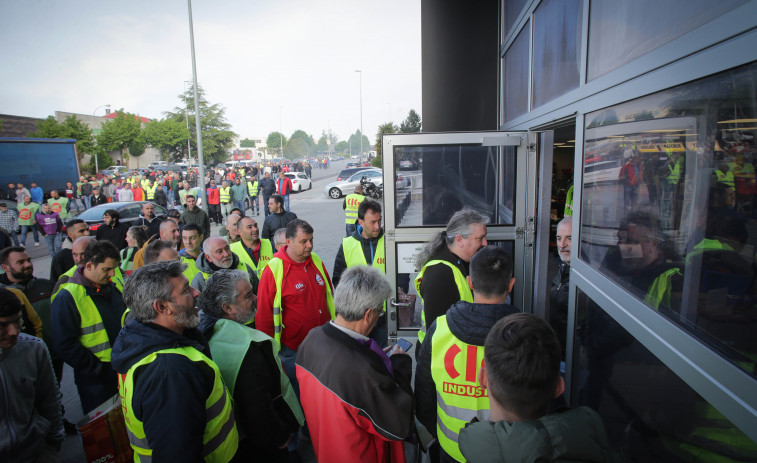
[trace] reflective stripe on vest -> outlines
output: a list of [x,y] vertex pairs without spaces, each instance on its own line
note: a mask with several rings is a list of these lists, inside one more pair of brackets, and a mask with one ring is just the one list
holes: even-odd
[[227,188],[220,188],[219,191],[219,199],[221,203],[226,203],[230,202],[231,198],[230,191],[230,187],[225,187]]
[[259,183],[256,179],[255,183],[247,181],[248,195],[251,196],[258,196],[258,191]]
[[[281,333],[284,327],[282,322],[283,318],[281,305],[282,297],[283,272],[284,270],[283,262],[278,256],[270,260],[268,265],[273,275],[276,287],[276,293],[274,298],[272,312],[273,312],[274,338],[280,346],[281,344]],[[332,321],[335,317],[335,308],[331,286],[325,277],[326,274],[321,259],[315,253],[311,253],[311,258],[313,263],[320,273],[326,287],[326,302]]]
[[182,256],[180,258],[181,262],[186,264],[187,268],[184,270],[183,274],[187,279],[191,283],[196,275],[199,271],[199,270],[196,264],[196,260]]
[[70,293],[73,298],[80,316],[80,331],[79,342],[101,361],[106,362],[111,362],[111,344],[101,316],[93,300],[86,293],[86,288],[81,285],[73,283],[66,283],[61,286],[61,290],[65,290]]
[[[78,266],[76,265],[75,265],[67,271],[61,275],[61,277],[65,275],[69,278],[71,278],[76,270]],[[51,295],[50,302],[52,303],[54,300],[56,296],[60,291],[62,289],[62,285],[60,286],[59,286],[56,292]]]
[[135,416],[133,411],[132,396],[134,388],[134,377],[137,369],[156,360],[158,356],[168,354],[183,355],[193,362],[202,362],[213,370],[214,374],[213,389],[205,402],[206,414],[206,420],[203,438],[203,458],[205,462],[222,463],[230,461],[237,451],[239,438],[233,412],[232,403],[217,365],[211,360],[196,349],[191,347],[182,347],[157,351],[148,355],[135,364],[124,374],[118,374],[119,391],[122,401],[122,406],[130,443],[134,451],[134,462],[151,461],[152,450],[149,446],[149,440],[146,436],[143,423]]
[[139,183],[141,187],[143,190],[148,188],[149,186],[149,179],[141,179]]
[[154,184],[151,188],[148,183],[148,186],[142,188],[145,190],[146,200],[154,200],[155,196],[155,193],[158,187]]
[[345,222],[347,224],[354,224],[358,218],[358,210],[359,206],[365,198],[366,196],[354,193],[349,195],[345,199],[345,217],[346,215]]
[[[368,266],[362,247],[362,243],[353,237],[347,237],[342,240],[343,251],[347,268],[363,265]],[[374,257],[371,266],[385,274],[385,261],[384,236],[382,235],[377,244],[374,253]],[[386,302],[383,306],[383,311],[386,312]]]
[[[473,295],[465,277],[456,266],[449,262],[444,260],[430,260],[416,277],[415,282],[416,291],[421,300],[422,303],[424,303],[420,290],[421,282],[427,268],[434,265],[441,264],[447,265],[452,271],[457,288],[460,296],[459,300],[469,302],[473,302]],[[422,343],[427,330],[427,326],[425,318],[425,306],[421,316],[422,320],[422,324],[421,329],[418,334],[418,339],[419,343]]]
[[725,173],[718,169],[714,171],[717,177],[717,181],[724,184],[730,188],[735,189],[735,182],[734,175],[733,171],[729,171]]
[[269,239],[260,239],[260,246],[259,257],[257,266],[254,264],[252,259],[245,249],[243,242],[239,241],[230,245],[230,249],[238,256],[240,261],[248,265],[256,274],[259,280],[263,271],[273,257],[273,248]]
[[670,301],[671,297],[672,287],[671,281],[674,276],[682,276],[682,274],[678,268],[672,268],[658,276],[653,282],[648,291],[644,301],[649,306],[658,311],[661,304],[667,308],[671,307]]
[[474,416],[483,421],[490,419],[488,392],[479,384],[477,376],[484,357],[484,347],[464,343],[452,334],[447,323],[446,314],[436,318],[436,328],[431,343],[431,375],[436,387],[437,401],[437,437],[441,446],[446,453],[458,461],[465,461],[458,445],[459,432]]
[[120,293],[123,293],[124,279],[123,273],[122,273],[120,268],[116,267],[115,269],[114,267],[114,275],[110,280],[116,287]]
[[270,342],[274,360],[279,369],[281,390],[282,396],[299,423],[304,425],[304,416],[303,412],[290,381],[283,369],[278,353],[280,349],[279,344],[275,342],[273,338],[262,332],[231,320],[219,319],[214,326],[213,334],[208,341],[223,379],[233,397],[239,370],[248,351],[247,346],[251,343],[259,343]]
[[669,174],[666,180],[671,184],[675,184],[679,183],[681,174],[681,170],[682,158],[678,158],[673,167],[669,164],[668,165]]

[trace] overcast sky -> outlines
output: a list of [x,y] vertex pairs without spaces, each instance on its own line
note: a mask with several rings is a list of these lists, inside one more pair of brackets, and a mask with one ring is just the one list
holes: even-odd
[[[344,140],[360,126],[360,75],[355,70],[362,69],[363,131],[373,143],[378,125],[389,120],[399,124],[413,107],[421,115],[420,0],[192,0],[198,80],[210,102],[224,105],[227,119],[240,137],[266,137],[269,132],[279,130],[280,106],[282,129],[286,136],[301,128],[318,139],[322,130],[330,128]],[[0,113],[43,118],[59,111],[103,115],[106,104],[150,118],[163,118],[163,111],[175,109],[185,81],[192,79],[187,4],[185,0],[131,0],[127,2],[94,0],[3,0],[0,4]]]

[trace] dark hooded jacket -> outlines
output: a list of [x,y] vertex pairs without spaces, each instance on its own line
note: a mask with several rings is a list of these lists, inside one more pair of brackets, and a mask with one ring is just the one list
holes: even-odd
[[506,421],[493,422],[489,421],[473,422],[461,430],[459,440],[460,450],[469,463],[494,463],[547,461],[552,462],[620,462],[625,460],[611,451],[602,421],[598,414],[587,406],[550,414],[535,420],[510,423]]
[[[480,304],[458,301],[447,311],[446,316],[449,328],[453,335],[463,342],[470,345],[483,346],[487,335],[494,324],[503,317],[520,312],[516,307],[508,304]],[[437,401],[436,387],[431,375],[431,341],[436,331],[436,322],[434,322],[428,330],[426,337],[420,347],[415,379],[416,415],[421,423],[427,428],[432,435],[436,435]]]
[[[371,266],[372,262],[371,256],[374,255],[379,241],[384,234],[382,229],[377,238],[372,239],[368,239],[362,236],[362,228],[359,224],[357,228],[350,237],[359,241],[367,263]],[[338,286],[339,281],[343,272],[348,268],[346,261],[342,242],[335,259],[332,275],[332,280],[334,287]]]
[[[132,397],[133,414],[144,424],[145,433],[153,450],[153,461],[202,462],[203,436],[207,417],[205,403],[214,386],[214,372],[204,363],[191,361],[186,356],[175,354],[157,355],[156,360],[138,369],[134,382]],[[112,366],[120,374],[125,374],[136,363],[151,353],[170,348],[193,347],[210,358],[208,343],[197,329],[187,329],[181,335],[153,323],[145,324],[131,319],[122,330],[112,350]]]
[[[221,268],[206,259],[204,251],[202,251],[196,260],[196,264],[199,272],[190,283],[192,287],[196,288],[198,291],[203,292],[206,286],[206,274],[207,278]],[[234,253],[232,253],[232,264],[228,269],[236,269],[246,271],[249,276],[249,280],[253,288],[253,292],[257,294],[259,281],[256,272],[246,264],[240,261],[239,257]]]

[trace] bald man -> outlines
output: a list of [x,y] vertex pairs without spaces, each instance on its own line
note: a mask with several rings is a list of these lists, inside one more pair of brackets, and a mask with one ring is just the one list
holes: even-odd
[[257,294],[258,278],[254,269],[240,260],[240,259],[235,253],[231,251],[229,243],[222,238],[218,237],[212,237],[205,240],[203,246],[203,250],[197,260],[198,269],[199,271],[190,285],[201,292],[205,289],[207,279],[215,272],[222,269],[235,269],[242,270],[247,272],[255,294]]
[[164,220],[160,225],[159,233],[160,235],[160,240],[167,241],[173,243],[175,250],[178,251],[181,237],[178,224],[172,220]]
[[84,251],[89,243],[96,240],[96,238],[92,236],[81,236],[74,241],[71,249],[74,262],[74,266],[60,276],[52,290],[53,297],[57,293],[61,285],[67,282],[70,277],[72,276],[76,269],[84,264]]

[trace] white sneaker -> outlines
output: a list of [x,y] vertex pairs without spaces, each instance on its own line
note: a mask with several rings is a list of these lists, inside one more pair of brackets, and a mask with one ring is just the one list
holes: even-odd
[[24,243],[20,243],[19,246],[23,248],[25,248],[25,244]]
[[40,243],[39,242],[35,242],[34,246],[36,247],[40,246]]

